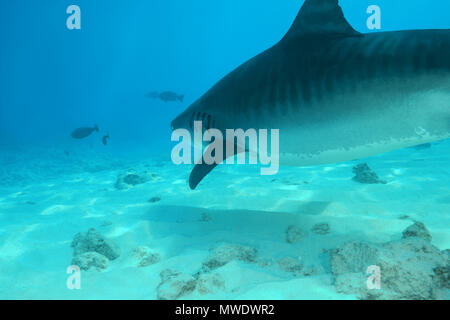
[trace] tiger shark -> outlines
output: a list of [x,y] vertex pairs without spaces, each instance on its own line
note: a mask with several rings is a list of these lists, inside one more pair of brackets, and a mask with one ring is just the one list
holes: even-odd
[[[450,138],[450,29],[430,30],[413,30],[362,34],[353,29],[347,21],[337,0],[306,0],[288,32],[277,44],[243,64],[222,79],[174,120],[171,125],[173,130],[183,128],[192,132],[194,121],[202,120],[208,128],[223,130],[227,128],[274,128],[279,129],[279,161],[281,165],[308,166],[348,161],[398,149]],[[217,164],[197,163],[191,173],[188,184],[194,190],[199,183]],[[236,153],[248,151],[235,149]]]

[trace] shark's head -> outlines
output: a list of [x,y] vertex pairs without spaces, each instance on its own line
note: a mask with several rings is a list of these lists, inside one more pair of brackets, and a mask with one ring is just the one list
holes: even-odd
[[185,129],[190,130],[190,120],[188,110],[186,110],[175,118],[171,123],[171,127],[172,131],[174,131],[178,129]]

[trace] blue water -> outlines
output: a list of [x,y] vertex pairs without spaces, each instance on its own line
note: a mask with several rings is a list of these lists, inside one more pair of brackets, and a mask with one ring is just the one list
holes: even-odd
[[[215,177],[223,189],[213,190],[217,184],[205,182],[204,191],[189,191],[186,182],[191,167],[177,167],[170,163],[170,152],[172,148],[170,122],[220,79],[242,63],[278,42],[287,31],[303,3],[299,0],[270,1],[266,0],[227,1],[141,0],[94,0],[50,1],[15,0],[0,2],[0,169],[0,278],[0,297],[10,299],[32,298],[156,298],[160,272],[169,267],[193,275],[207,257],[209,250],[221,241],[232,242],[226,235],[234,230],[239,233],[238,244],[255,247],[272,259],[295,255],[284,241],[285,222],[289,225],[302,218],[294,215],[312,216],[308,223],[315,224],[317,215],[331,218],[342,241],[359,239],[379,243],[399,238],[402,230],[415,221],[423,221],[435,238],[433,244],[440,250],[447,249],[450,242],[448,213],[450,209],[450,143],[445,141],[427,148],[402,150],[366,160],[377,173],[390,181],[385,187],[351,184],[353,162],[326,167],[285,169],[278,177],[260,178],[257,170],[222,168]],[[139,288],[137,284],[118,280],[110,286],[114,294],[94,289],[95,285],[108,286],[109,282],[100,276],[106,272],[116,280],[129,266],[126,261],[113,264],[105,271],[88,274],[90,292],[84,296],[65,288],[66,269],[72,258],[70,244],[76,232],[84,232],[93,227],[120,244],[123,258],[136,247],[143,244],[161,251],[161,265],[149,270],[130,271],[137,279],[148,277],[147,289]],[[376,3],[382,10],[382,31],[417,29],[450,29],[450,2],[445,0],[341,0],[340,4],[349,23],[358,31],[366,33],[367,7]],[[358,298],[358,295],[340,296],[333,288],[333,280],[307,280],[297,283],[307,289],[298,294],[289,291],[297,277],[290,274],[278,276],[277,271],[251,273],[248,280],[232,277],[241,270],[234,265],[222,271],[226,289],[212,289],[210,296],[192,292],[190,298],[274,298],[278,299],[315,298]],[[120,192],[114,187],[118,176],[130,171],[150,171],[162,178]],[[367,214],[374,226],[381,226],[392,217],[396,220],[377,234],[367,229],[352,229],[355,239],[345,232],[353,214],[359,216]],[[185,95],[185,101],[166,103],[144,97],[149,92],[170,90]],[[76,3],[81,9],[81,30],[68,30],[66,7]],[[100,131],[83,140],[73,140],[70,135],[74,128],[98,124]],[[206,208],[218,225],[204,229],[194,224]],[[329,267],[311,253],[309,264],[321,264],[319,274],[330,276]],[[240,229],[240,211],[250,211],[247,222],[256,228]],[[313,240],[299,250],[307,255],[321,246]],[[267,297],[258,294],[258,286],[281,282],[268,289]],[[272,218],[279,227],[265,233],[266,222]],[[34,277],[42,269],[38,261],[44,261],[49,276]],[[161,202],[150,209],[147,199],[160,196]],[[256,215],[261,211],[284,213],[279,216]],[[107,132],[111,137],[106,147],[102,145],[101,138]],[[281,239],[279,250],[274,235],[278,232]],[[222,217],[227,209],[235,219]],[[397,220],[400,215],[409,215],[410,220]],[[178,224],[183,218],[191,221],[185,226]],[[22,283],[12,281],[11,271]],[[321,284],[327,294],[319,295]],[[330,212],[321,207],[332,204]],[[47,288],[45,293],[35,286]],[[264,250],[265,244],[273,250]]]
[[[61,1],[18,1],[1,3],[0,17],[1,21],[0,35],[1,43],[0,59],[1,77],[0,114],[1,142],[5,144],[35,144],[44,141],[52,142],[64,140],[71,128],[98,122],[102,129],[113,133],[115,143],[137,141],[149,148],[164,148],[168,145],[170,121],[222,77],[238,65],[274,44],[286,33],[303,2],[290,0],[274,5],[272,1],[159,1],[77,1],[82,13],[82,29],[69,31],[66,27],[66,8],[73,2]],[[447,1],[380,1],[376,3],[382,7],[382,31],[428,28],[448,28],[450,5]],[[366,32],[366,9],[372,1],[341,1],[347,19],[358,31]],[[170,90],[186,93],[185,105],[159,105],[145,99],[144,95],[151,90],[160,91]]]

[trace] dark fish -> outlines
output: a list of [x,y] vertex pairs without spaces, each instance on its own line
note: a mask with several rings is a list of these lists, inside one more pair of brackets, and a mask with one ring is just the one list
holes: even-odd
[[75,130],[71,133],[72,138],[77,139],[82,139],[87,137],[91,135],[94,131],[98,132],[99,130],[98,126],[96,124],[93,128],[87,127],[82,127]]
[[102,141],[105,146],[107,145],[107,141],[109,138],[109,134],[108,134],[104,136],[103,135]]
[[146,95],[149,98],[156,99],[160,99],[165,102],[174,101],[178,101],[183,102],[184,98],[184,95],[180,95],[174,92],[170,91],[166,91],[161,93],[156,92],[152,92]]

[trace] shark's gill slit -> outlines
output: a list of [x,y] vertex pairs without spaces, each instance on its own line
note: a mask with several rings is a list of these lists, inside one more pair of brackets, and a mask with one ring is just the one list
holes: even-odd
[[203,130],[208,130],[216,127],[216,122],[215,120],[210,114],[201,112],[193,112],[190,117],[189,124],[190,129],[194,131],[194,123],[197,121],[201,121],[202,123]]
[[208,113],[207,117],[208,121],[207,119],[207,130],[208,130],[212,127],[210,126],[211,124],[211,117]]
[[189,123],[190,129],[193,130],[193,124],[195,115],[194,111],[191,115]]

